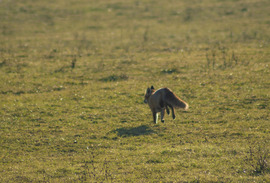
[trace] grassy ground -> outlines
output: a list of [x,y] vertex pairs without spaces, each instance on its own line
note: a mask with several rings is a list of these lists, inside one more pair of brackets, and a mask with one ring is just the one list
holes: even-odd
[[[161,1],[145,0],[140,1],[108,0],[97,1],[79,0],[36,1],[32,0],[16,1],[0,0],[0,140],[0,182],[7,182],[245,182],[270,182],[270,142],[269,104],[270,76],[269,72],[270,54],[270,2],[266,0],[221,0]],[[165,116],[165,123],[153,124],[150,108],[143,103],[145,89],[152,84],[156,87],[169,87],[181,98],[189,103],[190,111],[176,111],[176,121],[170,116]]]

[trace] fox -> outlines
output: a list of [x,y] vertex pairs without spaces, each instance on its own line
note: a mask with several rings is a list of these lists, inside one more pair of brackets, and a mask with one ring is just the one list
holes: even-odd
[[151,88],[148,87],[145,93],[145,97],[144,102],[148,104],[152,112],[153,118],[154,123],[157,124],[158,122],[158,114],[160,111],[161,115],[161,121],[162,123],[166,122],[164,121],[165,109],[168,115],[170,114],[170,112],[169,108],[171,109],[172,113],[172,118],[175,119],[175,115],[174,108],[183,108],[184,110],[188,110],[189,106],[187,102],[184,101],[174,94],[171,89],[167,88],[168,87],[158,89],[156,91],[152,85]]

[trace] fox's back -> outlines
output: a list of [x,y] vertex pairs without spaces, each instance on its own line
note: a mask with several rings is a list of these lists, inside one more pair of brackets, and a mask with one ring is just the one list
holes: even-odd
[[167,88],[162,88],[157,90],[150,96],[149,100],[148,105],[149,103],[150,108],[155,108],[161,110],[162,107],[163,109],[163,106],[161,105],[165,99],[166,93],[170,92],[171,91]]
[[149,102],[149,106],[152,108],[158,108],[158,110],[161,110],[164,106],[165,104],[171,106],[178,108],[184,108],[186,111],[188,108],[188,104],[184,101],[182,100],[178,97],[168,88],[163,88],[156,90],[151,96]]

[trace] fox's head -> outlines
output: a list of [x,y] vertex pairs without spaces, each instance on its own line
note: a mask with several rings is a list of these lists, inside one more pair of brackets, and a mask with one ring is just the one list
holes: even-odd
[[154,87],[152,85],[150,89],[149,86],[146,91],[145,96],[144,103],[148,103],[148,100],[150,96],[151,96],[154,91]]

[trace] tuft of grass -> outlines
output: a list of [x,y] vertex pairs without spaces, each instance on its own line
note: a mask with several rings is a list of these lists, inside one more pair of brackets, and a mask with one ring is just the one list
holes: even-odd
[[170,69],[163,69],[161,72],[161,73],[166,74],[180,73],[179,72],[177,68],[172,68]]
[[128,80],[129,77],[128,76],[124,74],[120,75],[116,75],[114,74],[112,75],[111,75],[107,77],[101,78],[100,81],[108,82],[123,81]]
[[222,70],[229,69],[233,69],[234,67],[241,66],[248,66],[250,62],[250,60],[245,60],[243,56],[238,56],[233,50],[231,51],[226,48],[222,47],[217,50],[214,49],[214,50],[205,53],[207,63],[206,61],[206,63],[204,67],[207,71],[220,69]]
[[113,182],[114,177],[112,175],[110,171],[109,164],[109,163],[106,158],[104,159],[103,164],[101,168],[96,166],[95,157],[95,152],[91,151],[90,153],[90,157],[91,159],[86,161],[85,159],[83,162],[83,166],[82,164],[83,169],[82,172],[78,173],[80,174],[79,181],[84,182],[105,182]]
[[256,175],[269,174],[270,172],[270,155],[269,142],[266,138],[266,140],[258,141],[254,142],[249,148],[245,162],[247,164],[252,175]]

